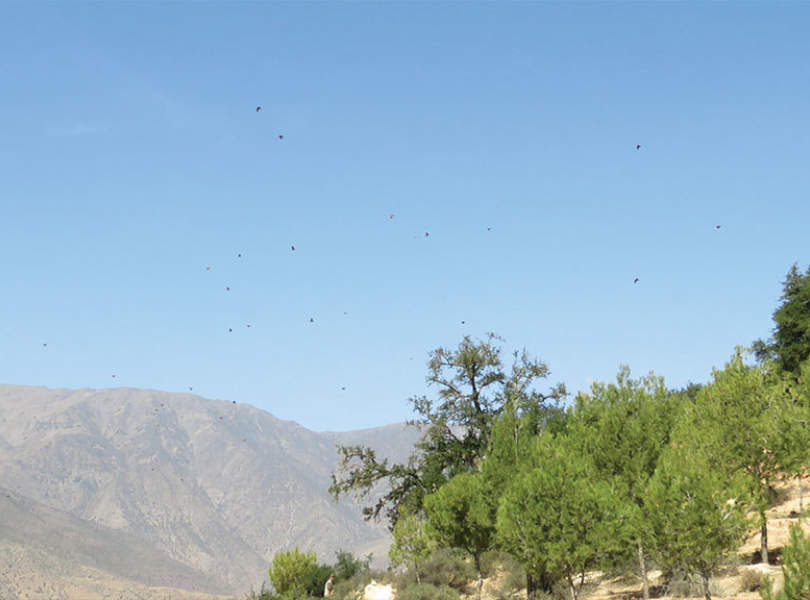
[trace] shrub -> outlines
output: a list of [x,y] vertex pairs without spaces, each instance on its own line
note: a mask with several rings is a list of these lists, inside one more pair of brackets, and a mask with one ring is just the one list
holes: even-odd
[[337,580],[344,581],[348,580],[358,574],[369,570],[370,565],[372,558],[372,554],[368,554],[363,559],[355,558],[351,552],[339,550],[335,553],[336,557],[336,562],[333,568],[333,572]]
[[470,582],[477,578],[474,568],[467,560],[457,552],[446,549],[439,549],[432,553],[419,570],[422,572],[421,579],[423,584],[429,584],[435,586],[448,586],[457,590],[462,590]]
[[459,600],[459,591],[446,585],[417,584],[410,586],[403,590],[397,592],[397,596],[398,600]]
[[495,600],[506,600],[512,598],[525,587],[526,581],[526,576],[525,571],[521,568],[513,570],[508,570],[504,571],[504,576],[494,591]]
[[483,577],[490,577],[496,574],[499,568],[505,571],[513,571],[516,569],[523,570],[519,562],[511,554],[497,550],[492,550],[482,554],[481,559],[481,568]]
[[269,576],[274,588],[282,598],[299,598],[306,595],[309,591],[314,570],[318,568],[315,552],[301,553],[296,546],[292,551],[275,553],[272,565],[269,570]]
[[761,588],[763,575],[758,569],[746,569],[741,572],[741,591],[756,591]]
[[354,599],[362,597],[364,587],[374,579],[378,582],[382,583],[386,582],[387,574],[382,572],[373,571],[367,569],[357,573],[349,579],[341,580],[336,577],[334,592],[335,599]]
[[805,600],[810,597],[810,550],[810,538],[806,537],[798,523],[790,526],[790,540],[783,550],[783,556],[784,562],[782,568],[784,579],[783,589],[777,593],[773,593],[772,582],[769,577],[763,578],[762,587],[760,594],[764,600]]
[[263,582],[260,590],[258,593],[251,588],[250,592],[247,593],[244,600],[277,600],[277,597],[272,594],[270,590],[266,588],[266,583]]
[[305,574],[304,583],[304,589],[307,596],[316,598],[323,597],[324,586],[330,575],[334,573],[333,568],[329,565],[316,564]]

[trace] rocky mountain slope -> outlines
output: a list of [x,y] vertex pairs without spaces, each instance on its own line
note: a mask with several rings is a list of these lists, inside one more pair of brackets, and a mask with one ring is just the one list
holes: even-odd
[[[402,460],[410,451],[419,433],[401,425],[348,433],[316,433],[248,405],[181,394],[123,388],[107,390],[53,390],[44,388],[2,385],[0,389],[0,485],[9,490],[8,502],[0,503],[0,541],[26,546],[14,524],[24,522],[14,511],[32,515],[50,508],[100,529],[106,534],[119,533],[129,536],[118,545],[135,548],[135,541],[174,561],[177,579],[187,590],[197,589],[187,580],[190,576],[201,591],[239,593],[266,580],[267,567],[275,552],[296,546],[317,551],[321,560],[332,560],[335,549],[353,549],[383,543],[388,535],[383,526],[364,522],[357,506],[348,501],[335,504],[326,492],[336,463],[335,443],[371,443],[385,439],[384,454]],[[160,583],[150,569],[150,575],[133,573],[132,579],[151,586]],[[86,555],[107,554],[103,544],[90,545]],[[195,579],[180,566],[205,575]]]

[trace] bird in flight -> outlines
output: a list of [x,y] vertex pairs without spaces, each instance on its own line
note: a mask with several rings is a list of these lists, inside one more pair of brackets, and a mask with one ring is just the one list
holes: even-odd
[[429,232],[425,232],[424,236],[425,238],[429,237]]
[[462,320],[461,323],[462,325],[466,324],[466,321]]
[[284,139],[284,135],[279,135],[278,138],[279,140],[283,140]]
[[345,385],[344,387],[343,385],[341,388],[342,391],[345,391],[346,389]]
[[112,374],[112,378],[116,378],[116,375],[114,374]]
[[715,229],[718,230],[721,228],[721,224],[720,226],[719,224],[715,226]]
[[389,216],[389,220],[393,220],[395,216],[392,212]]
[[211,267],[210,266],[206,266],[205,269],[206,271],[210,271]]
[[230,291],[230,287],[228,286],[226,286],[225,289],[225,291]]
[[42,343],[43,347],[47,347],[47,343],[43,343],[43,345]]
[[262,106],[257,106],[255,110],[257,111],[255,112],[260,112],[262,110]]
[[240,253],[238,253],[237,256],[238,258],[242,258],[242,254]]
[[291,247],[291,251],[295,251],[295,247],[293,244]]
[[314,318],[311,317],[309,320],[310,323],[314,323],[314,321],[315,323]]
[[633,282],[635,283],[633,284],[637,284],[639,282],[639,278],[637,277],[635,277]]
[[251,328],[251,324],[246,324],[246,326],[247,328]]
[[232,328],[228,328],[228,332],[231,333],[233,331]]
[[193,391],[193,387],[191,386],[188,387],[189,391]]
[[635,148],[638,150],[642,147],[641,144],[636,144]]

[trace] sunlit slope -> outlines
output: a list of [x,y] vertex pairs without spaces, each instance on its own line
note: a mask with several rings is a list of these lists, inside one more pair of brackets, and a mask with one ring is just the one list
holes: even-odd
[[[387,539],[383,526],[364,522],[358,507],[347,502],[334,503],[326,491],[337,460],[334,443],[345,436],[364,444],[364,432],[353,434],[319,434],[255,408],[229,401],[209,400],[193,395],[123,388],[108,390],[53,390],[42,388],[0,385],[0,484],[18,494],[88,521],[131,534],[180,563],[209,574],[216,582],[237,593],[266,580],[266,569],[276,551],[296,546],[317,551],[322,560],[330,560],[337,548],[352,549]],[[409,452],[416,434],[399,426],[370,430],[372,440],[381,434],[390,446],[386,453],[400,459]]]

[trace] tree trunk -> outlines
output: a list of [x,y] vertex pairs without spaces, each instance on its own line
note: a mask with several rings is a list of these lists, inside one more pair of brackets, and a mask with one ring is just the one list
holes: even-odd
[[768,541],[767,522],[763,513],[763,523],[761,529],[761,559],[763,564],[767,565],[769,564],[768,549]]
[[482,595],[483,579],[480,562],[480,554],[475,554],[474,557],[475,565],[478,577],[478,597],[477,595],[478,600],[481,600]]
[[707,573],[703,573],[702,576],[703,581],[704,593],[705,600],[711,600],[711,596],[709,586],[709,576]]
[[538,591],[542,591],[549,594],[553,593],[553,582],[547,573],[543,572],[536,576],[527,572],[526,578],[527,582],[527,598],[531,600],[535,597]]
[[646,559],[640,537],[637,542],[637,548],[640,570],[643,588],[643,600],[649,600],[649,586],[647,572]]
[[570,600],[577,600],[577,593],[575,585],[574,585],[572,577],[571,578],[570,573],[567,577],[570,596]]
[[537,592],[537,583],[534,577],[528,572],[526,574],[527,600],[532,600]]

